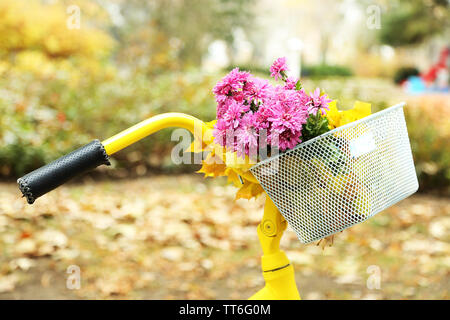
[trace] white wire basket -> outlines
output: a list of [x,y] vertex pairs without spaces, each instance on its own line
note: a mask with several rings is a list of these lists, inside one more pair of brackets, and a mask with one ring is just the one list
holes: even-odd
[[354,122],[335,129],[299,145],[295,148],[260,162],[250,169],[267,194],[295,232],[302,243],[309,243],[341,231],[351,226],[366,220],[417,191],[418,183],[412,156],[403,110],[405,103],[401,103]]

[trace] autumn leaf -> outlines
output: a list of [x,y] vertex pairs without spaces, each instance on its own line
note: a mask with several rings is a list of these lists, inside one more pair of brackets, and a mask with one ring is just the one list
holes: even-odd
[[340,126],[350,123],[363,118],[371,114],[371,104],[369,103],[364,102],[356,101],[352,109],[344,111],[341,112]]
[[201,169],[196,172],[203,173],[205,177],[210,177],[214,178],[226,175],[228,183],[240,188],[237,192],[236,199],[243,198],[250,199],[259,195],[263,192],[263,190],[259,183],[253,176],[249,170],[254,165],[248,156],[242,157],[238,156],[236,152],[229,152],[223,147],[213,142],[212,131],[216,120],[206,124],[209,130],[207,130],[205,134],[208,138],[200,142],[197,138],[185,152],[209,152],[204,161],[203,159]]
[[329,125],[330,130],[340,126],[340,113],[338,109],[337,108],[336,100],[333,100],[333,101],[329,103],[329,110],[326,111],[326,115],[328,119]]
[[259,184],[245,180],[244,183],[241,188],[237,191],[236,195],[236,199],[241,199],[239,198],[247,199],[251,199],[258,196],[259,195],[264,191],[260,184]]

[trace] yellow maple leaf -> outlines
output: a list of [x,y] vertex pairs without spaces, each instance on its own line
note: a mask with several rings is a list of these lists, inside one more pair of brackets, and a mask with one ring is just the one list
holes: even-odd
[[210,130],[208,130],[203,133],[203,137],[194,136],[194,140],[191,144],[184,152],[194,152],[196,153],[204,151],[209,149],[208,148],[214,143],[214,138],[212,134],[213,129],[215,124],[218,120],[212,120],[214,121],[207,122],[205,123],[206,127]]
[[223,147],[215,143],[212,134],[213,127],[216,121],[212,121],[206,124],[209,130],[203,135],[211,138],[202,140],[196,139],[184,152],[200,152],[207,151],[209,152],[204,161],[203,159],[201,169],[196,172],[203,173],[205,177],[212,177],[227,176],[227,182],[240,188],[237,193],[237,198],[242,198],[249,199],[257,196],[263,192],[263,190],[259,183],[249,170],[255,163],[247,156],[243,158],[238,156],[236,152],[232,152],[228,151]]
[[350,123],[363,118],[371,114],[371,104],[366,102],[356,101],[352,109],[344,111],[341,112],[340,126]]
[[326,113],[326,117],[327,117],[329,122],[329,126],[330,130],[340,126],[340,118],[341,116],[339,110],[337,109],[336,100],[333,100],[333,101],[329,103],[329,109]]
[[236,196],[236,200],[241,198],[246,199],[250,199],[259,195],[264,191],[260,184],[259,183],[255,183],[248,180],[244,180],[244,183],[238,191],[237,190]]
[[239,188],[240,187],[242,186],[242,180],[241,182],[242,177],[240,178],[239,179],[239,175],[235,170],[231,168],[227,168],[225,171],[225,175],[227,176],[227,181],[229,184],[233,184],[234,186]]

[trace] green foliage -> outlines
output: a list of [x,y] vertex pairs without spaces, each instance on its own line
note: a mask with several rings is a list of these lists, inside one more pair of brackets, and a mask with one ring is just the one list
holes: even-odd
[[304,66],[302,69],[302,75],[305,76],[320,78],[334,76],[347,77],[353,74],[350,68],[343,66],[321,64],[319,65]]
[[448,29],[450,16],[449,12],[450,2],[443,0],[432,0],[428,1],[416,0],[397,0],[388,2],[388,8],[383,16],[382,25],[379,34],[379,38],[382,43],[388,44],[394,46],[401,46],[418,44],[436,34]]
[[226,68],[225,68],[224,72],[228,73],[228,72],[237,67],[242,71],[251,71],[252,74],[264,77],[264,76],[269,77],[271,73],[268,67],[264,66],[249,64],[242,64],[238,65],[231,65]]
[[417,68],[413,67],[400,67],[396,72],[394,76],[394,82],[397,84],[399,84],[405,80],[406,80],[411,76],[417,76],[419,75],[419,71]]
[[[252,7],[255,0],[154,0],[150,1],[130,0],[120,4],[122,14],[128,26],[118,31],[119,37],[125,41],[134,37],[132,45],[135,47],[140,59],[128,61],[128,63],[138,62],[145,59],[154,60],[154,52],[161,53],[161,46],[170,56],[158,57],[164,59],[171,58],[182,67],[193,66],[198,66],[210,43],[215,40],[223,40],[228,44],[229,56],[233,59],[233,50],[232,45],[236,28],[245,28],[252,25],[253,18]],[[141,14],[146,11],[152,14]]]
[[[111,136],[146,118],[160,113],[174,111],[189,113],[204,120],[212,120],[215,116],[215,106],[213,97],[210,91],[217,77],[207,77],[196,72],[167,74],[149,79],[146,75],[135,76],[132,82],[128,79],[116,79],[100,83],[86,80],[83,86],[71,88],[64,81],[58,80],[40,82],[28,74],[14,80],[7,77],[0,80],[2,91],[0,99],[0,174],[4,176],[19,176],[69,152],[95,138],[102,140]],[[140,142],[115,155],[115,165],[119,168],[127,168],[132,171],[139,167],[140,172],[144,172],[149,168],[171,170],[188,168],[174,167],[170,160],[170,152],[175,143],[170,141],[171,130],[164,131]]]
[[[169,29],[158,29],[154,23],[127,25],[122,32],[112,32],[121,46],[113,47],[112,34],[97,27],[101,20],[98,16],[103,14],[102,7],[87,1],[78,0],[83,12],[81,28],[72,30],[66,28],[67,13],[65,4],[47,5],[38,0],[23,0],[13,1],[0,0],[0,40],[0,130],[0,176],[19,176],[52,160],[95,138],[104,139],[148,117],[162,112],[177,111],[189,113],[208,121],[215,117],[215,107],[211,89],[217,77],[211,78],[195,72],[178,72],[182,67],[181,58],[174,54],[174,47],[169,40],[175,37]],[[171,170],[173,165],[168,159],[174,143],[170,143],[170,130],[166,130],[114,156],[116,167],[125,167],[143,173],[149,168],[162,168]],[[120,3],[129,22],[133,20],[133,3]],[[149,7],[157,3],[145,2]],[[153,22],[157,16],[152,15]],[[193,0],[189,5],[195,5]],[[183,5],[188,6],[187,0]]]
[[320,112],[316,112],[318,113],[315,115],[310,115],[307,120],[306,124],[303,125],[302,130],[302,140],[303,142],[307,141],[324,133],[330,130],[328,126],[329,125],[328,120],[327,118],[322,116]]
[[[103,57],[109,55],[110,51],[113,46],[113,41],[111,36],[104,31],[97,28],[89,27],[87,25],[82,28],[69,30],[66,26],[68,17],[65,11],[67,7],[60,3],[56,3],[48,6],[42,5],[42,1],[36,0],[18,0],[12,1],[0,0],[0,57],[13,58],[18,53],[25,51],[37,52],[51,59],[60,58],[64,59],[71,57],[83,58],[89,61],[95,60],[99,60]],[[91,4],[91,11],[98,6]]]

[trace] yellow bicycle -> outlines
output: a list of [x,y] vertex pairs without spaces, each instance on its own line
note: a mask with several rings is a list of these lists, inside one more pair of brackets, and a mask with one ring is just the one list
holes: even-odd
[[[194,136],[207,134],[208,130],[204,122],[192,116],[180,113],[167,113],[152,117],[137,124],[102,142],[96,140],[18,179],[19,188],[27,199],[28,203],[32,204],[38,197],[52,190],[75,176],[85,172],[103,164],[109,164],[109,156],[146,137],[160,130],[170,127],[179,127],[189,130]],[[278,299],[300,299],[294,276],[294,269],[287,256],[280,248],[280,240],[287,226],[287,222],[269,197],[267,195],[264,210],[264,215],[257,229],[258,236],[263,252],[261,260],[262,272],[266,285],[249,299],[267,300]],[[255,177],[245,177],[256,181]]]
[[[259,183],[267,195],[263,217],[257,228],[258,237],[263,251],[261,263],[265,286],[250,299],[300,299],[295,280],[293,267],[285,253],[280,248],[280,240],[288,223],[295,232],[302,243],[310,243],[341,231],[351,226],[364,221],[417,191],[418,185],[403,110],[404,102],[341,126],[305,142],[288,151],[261,161],[251,167],[242,177],[251,182]],[[188,130],[196,137],[210,141],[211,129],[199,119],[182,113],[166,113],[145,120],[102,142],[96,140],[18,179],[19,188],[30,204],[38,197],[52,190],[77,175],[103,164],[109,164],[109,156],[162,129],[170,127],[180,127]]]

